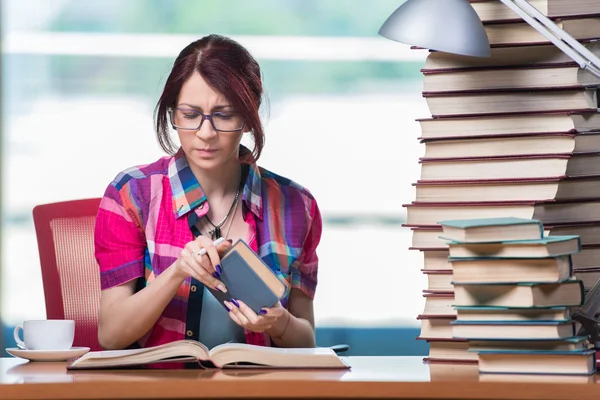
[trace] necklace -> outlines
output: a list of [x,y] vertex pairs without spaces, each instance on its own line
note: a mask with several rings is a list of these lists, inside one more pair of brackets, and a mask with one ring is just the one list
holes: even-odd
[[221,227],[225,224],[238,200],[240,192],[240,186],[237,190],[233,201],[230,208],[225,216],[218,224],[214,224],[206,214],[206,219],[213,228],[208,231],[208,233],[213,240],[217,238],[221,237]]
[[227,239],[233,223],[234,222],[237,209],[238,208],[239,198],[238,198],[235,203],[235,205],[230,222],[225,235],[224,238]]

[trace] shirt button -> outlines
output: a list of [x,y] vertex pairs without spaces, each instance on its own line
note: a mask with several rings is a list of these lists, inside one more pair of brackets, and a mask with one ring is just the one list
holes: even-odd
[[186,333],[187,336],[189,337],[193,336],[193,332],[190,330],[189,329]]
[[196,285],[192,285],[190,289],[192,293],[193,292],[196,292],[197,288],[197,287]]

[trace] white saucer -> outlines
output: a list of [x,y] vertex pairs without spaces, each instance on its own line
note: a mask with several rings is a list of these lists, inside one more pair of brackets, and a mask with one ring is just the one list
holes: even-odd
[[18,348],[6,348],[5,351],[13,356],[33,361],[64,361],[79,357],[90,351],[90,347],[72,347],[71,349],[65,350],[25,350]]

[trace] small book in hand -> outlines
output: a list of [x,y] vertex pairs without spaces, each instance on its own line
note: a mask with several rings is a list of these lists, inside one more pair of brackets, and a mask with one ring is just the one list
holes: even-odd
[[238,343],[228,343],[216,346],[210,350],[200,342],[192,340],[181,340],[147,348],[139,349],[96,351],[89,352],[72,362],[67,368],[71,370],[82,369],[102,369],[136,367],[155,363],[193,361],[205,368],[248,368],[252,367],[275,368],[325,368],[344,369],[350,367],[330,348],[325,347],[311,348],[277,348]]
[[222,272],[220,279],[225,285],[227,289],[226,294],[208,287],[209,290],[222,305],[225,300],[231,302],[232,299],[241,300],[253,310],[258,313],[261,308],[268,308],[273,306],[286,294],[287,286],[241,238],[221,257]]

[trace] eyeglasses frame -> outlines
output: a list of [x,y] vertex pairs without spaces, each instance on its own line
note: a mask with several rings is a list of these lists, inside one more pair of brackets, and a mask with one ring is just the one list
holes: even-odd
[[[169,107],[168,109],[169,117],[171,124],[172,128],[176,130],[178,129],[182,130],[195,131],[199,131],[201,128],[205,120],[209,120],[211,125],[215,131],[222,132],[238,132],[243,130],[245,126],[245,121],[241,128],[233,130],[223,130],[216,128],[212,118],[216,114],[224,114],[223,112],[217,111],[209,114],[205,114],[199,111],[187,108]],[[182,110],[192,111],[197,113],[202,116],[201,120],[198,127],[194,129],[192,128],[184,128],[176,126],[173,121],[173,112],[176,110]]]

